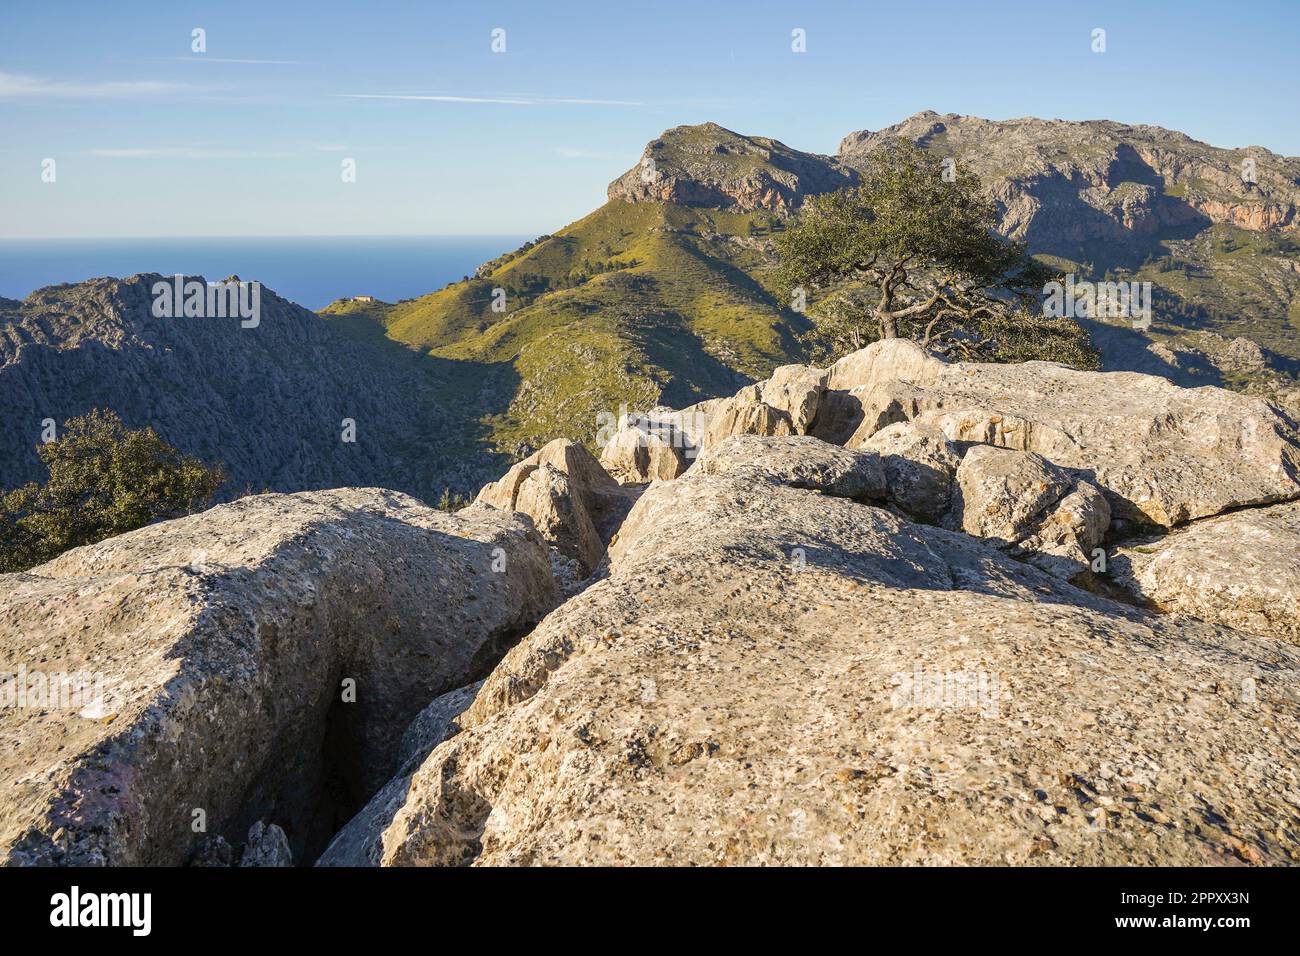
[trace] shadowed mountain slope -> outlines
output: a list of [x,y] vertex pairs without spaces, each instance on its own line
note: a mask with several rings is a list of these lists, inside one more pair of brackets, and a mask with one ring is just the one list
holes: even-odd
[[[44,476],[36,451],[47,418],[59,424],[94,407],[114,409],[132,427],[152,426],[168,443],[207,460],[223,462],[231,477],[225,498],[247,489],[288,491],[344,485],[382,485],[433,498],[447,485],[476,488],[481,470],[492,468],[475,443],[466,382],[474,377],[470,364],[432,361],[366,327],[347,331],[262,288],[259,324],[244,329],[238,318],[154,317],[152,287],[162,276],[139,275],[126,279],[100,279],[38,290],[22,302],[0,302],[0,441],[0,486],[7,488]],[[344,441],[347,419],[354,423],[355,441]]]

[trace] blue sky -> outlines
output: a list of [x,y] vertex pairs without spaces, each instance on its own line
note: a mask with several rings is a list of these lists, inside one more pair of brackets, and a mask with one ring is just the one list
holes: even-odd
[[[713,120],[740,132],[773,136],[797,148],[830,153],[849,131],[887,126],[922,109],[1004,118],[1026,115],[1155,123],[1222,146],[1262,145],[1287,155],[1300,155],[1300,72],[1295,69],[1300,3],[802,2],[428,2],[56,2],[5,4],[0,26],[0,237],[487,234],[551,232],[601,204],[606,183],[636,162],[645,143],[668,126]],[[807,53],[791,52],[793,28],[806,30]],[[206,30],[206,54],[190,51],[195,27]],[[1091,52],[1091,32],[1106,29],[1106,53]],[[356,160],[356,182],[341,182],[342,160]],[[42,160],[55,159],[55,183],[41,182]],[[491,52],[493,29],[505,29],[505,53]]]

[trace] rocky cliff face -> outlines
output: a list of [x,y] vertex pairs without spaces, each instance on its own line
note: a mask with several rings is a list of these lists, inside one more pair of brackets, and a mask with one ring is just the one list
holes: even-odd
[[[880,342],[825,369],[791,367],[687,418],[699,454],[623,495],[580,448],[558,442],[484,491],[481,503],[449,516],[400,495],[368,489],[250,498],[74,551],[27,574],[0,576],[0,674],[26,669],[21,703],[9,679],[0,724],[13,745],[0,760],[0,849],[8,863],[132,863],[389,865],[650,864],[1293,864],[1299,862],[1300,658],[1294,624],[1300,601],[1300,433],[1267,402],[1212,388],[1181,389],[1152,376],[941,362],[907,341]],[[87,701],[33,700],[33,671],[106,672],[113,694]],[[611,442],[626,459],[633,425]],[[206,811],[207,835],[192,830],[194,810]]]
[[94,407],[112,408],[132,427],[153,426],[163,439],[186,452],[223,463],[232,478],[226,496],[248,489],[293,491],[330,486],[380,484],[435,499],[444,486],[470,485],[480,479],[483,462],[462,454],[455,440],[465,426],[459,407],[450,412],[438,392],[437,372],[414,352],[395,343],[369,342],[346,336],[314,314],[262,288],[258,324],[243,328],[240,318],[155,317],[153,283],[172,277],[140,275],[125,279],[101,279],[37,290],[23,302],[0,302],[0,438],[0,489],[44,477],[36,452],[46,418],[61,423]]
[[832,158],[795,150],[771,138],[742,136],[711,122],[697,126],[680,126],[668,130],[647,145],[639,164],[609,185],[608,197],[631,202],[671,202],[685,206],[701,206],[745,211],[764,210],[784,216],[799,206],[804,197],[845,187],[856,181],[854,172]]
[[[1028,118],[1000,121],[925,111],[884,130],[854,132],[842,141],[837,158],[848,166],[862,170],[879,144],[900,136],[980,177],[999,206],[1003,234],[1027,242],[1032,253],[1053,257],[1056,265],[1083,278],[1151,282],[1155,301],[1152,329],[1138,332],[1127,323],[1085,322],[1106,369],[1155,372],[1183,384],[1227,385],[1269,395],[1293,408],[1300,354],[1294,323],[1300,311],[1300,245],[1296,240],[1300,194],[1300,158],[1282,156],[1256,146],[1234,149],[1216,148],[1169,129],[1099,120],[1079,122]],[[1273,358],[1251,371],[1218,359],[1223,351],[1210,340],[1242,338],[1264,346]],[[1185,351],[1188,362],[1152,360],[1151,349]]]
[[1075,258],[1093,242],[1119,242],[1142,248],[1151,237],[1198,231],[1215,222],[1252,230],[1295,231],[1300,200],[1300,159],[1280,156],[1260,147],[1222,150],[1161,127],[1101,121],[1078,122],[1029,118],[1000,121],[926,111],[884,130],[851,132],[840,144],[838,158],[856,169],[870,162],[870,153],[883,142],[902,137],[971,169],[989,185],[1002,210],[1002,232],[1029,242],[1033,250]]

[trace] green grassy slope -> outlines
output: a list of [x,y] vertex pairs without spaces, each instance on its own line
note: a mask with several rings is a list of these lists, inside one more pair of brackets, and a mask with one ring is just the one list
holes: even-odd
[[[641,409],[661,402],[678,406],[729,392],[802,355],[796,336],[808,326],[802,316],[782,307],[770,275],[775,263],[765,243],[774,225],[769,212],[741,213],[657,203],[611,201],[585,218],[479,270],[475,276],[425,296],[399,304],[340,302],[325,308],[323,315],[361,335],[359,321],[436,358],[474,363],[478,369],[510,370],[516,380],[508,400],[479,409],[496,447],[515,456],[558,436],[592,442],[599,412],[616,413],[621,403]],[[504,289],[505,311],[493,311],[494,289]]]
[[[367,329],[420,350],[447,365],[446,400],[473,422],[467,431],[481,436],[493,452],[517,459],[556,437],[567,437],[593,446],[602,413],[616,415],[623,405],[639,411],[661,404],[680,407],[736,391],[742,384],[768,376],[776,366],[810,359],[800,339],[812,327],[805,317],[787,307],[777,287],[771,238],[782,222],[768,211],[744,212],[614,199],[580,221],[482,267],[475,276],[419,298],[396,304],[337,302],[321,314],[360,335]],[[1060,330],[1044,328],[1042,336],[1024,335],[1021,358],[1056,357],[1034,351],[1060,340]],[[504,290],[505,311],[492,310],[496,289]],[[461,362],[473,371],[456,373]]]
[[1227,336],[1245,336],[1280,354],[1300,359],[1300,268],[1300,241],[1292,235],[1250,231],[1225,224],[1215,224],[1191,239],[1162,242],[1166,254],[1146,262],[1137,272],[1138,279],[1148,280],[1169,294],[1167,321],[1182,328],[1211,330]]

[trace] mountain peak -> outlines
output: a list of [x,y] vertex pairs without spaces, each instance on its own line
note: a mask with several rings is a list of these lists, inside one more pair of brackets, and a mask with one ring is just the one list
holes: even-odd
[[1025,117],[1001,120],[925,110],[880,131],[863,130],[849,134],[840,144],[836,158],[846,166],[864,170],[877,147],[897,139],[908,140],[938,157],[949,158],[981,178],[997,201],[1002,215],[1001,232],[1028,241],[1034,249],[1074,260],[1103,258],[1121,246],[1138,259],[1155,253],[1155,235],[1185,238],[1215,223],[1252,230],[1294,231],[1300,223],[1300,161],[1256,147],[1229,149],[1212,146],[1179,132],[1148,124],[1130,124],[1109,120],[1072,120]]
[[634,202],[672,202],[686,206],[697,206],[750,211],[762,209],[785,215],[799,206],[805,196],[841,188],[854,182],[856,174],[833,158],[793,149],[772,138],[744,136],[712,122],[671,128],[647,145],[638,164],[609,185],[608,198]]

